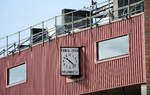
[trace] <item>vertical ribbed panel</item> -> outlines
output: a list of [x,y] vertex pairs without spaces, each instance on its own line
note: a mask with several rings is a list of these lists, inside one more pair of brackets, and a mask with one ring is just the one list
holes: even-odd
[[[108,89],[125,86],[136,84],[145,83],[145,77],[143,68],[144,68],[144,53],[143,35],[144,31],[143,29],[144,25],[142,24],[144,20],[144,13],[136,16],[129,18],[125,20],[121,20],[107,24],[98,26],[91,29],[90,28],[79,32],[75,32],[71,34],[64,36],[55,38],[42,44],[37,45],[29,48],[20,52],[20,54],[16,53],[7,57],[0,59],[0,95],[77,95],[90,92],[103,90]],[[83,75],[80,81],[69,83],[66,82],[66,77],[59,76],[59,48],[63,46],[72,47],[80,47],[84,46],[84,50],[81,57],[81,70]],[[129,55],[117,57],[117,58],[107,60],[99,62],[96,62],[96,54],[94,50],[97,48],[95,46],[97,41],[99,41],[123,35],[129,35]],[[17,65],[23,63],[21,62],[26,62],[27,66],[27,82],[25,83],[10,87],[11,88],[6,88],[6,69],[11,66]]]

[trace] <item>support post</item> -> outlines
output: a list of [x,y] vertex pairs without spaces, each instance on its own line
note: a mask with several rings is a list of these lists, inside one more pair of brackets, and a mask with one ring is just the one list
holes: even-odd
[[90,27],[92,27],[92,11],[90,9]]
[[20,30],[18,33],[18,49],[20,53]]
[[7,50],[6,48],[7,52],[6,50],[8,56],[8,36],[6,36],[6,44]]
[[111,22],[111,18],[109,17],[111,17],[110,6],[110,0],[108,0],[109,6],[109,15],[108,13],[109,19],[109,24]]
[[74,30],[74,15],[72,11],[72,30]]
[[32,34],[32,26],[30,26],[30,47],[32,44],[32,39],[33,41]]
[[114,0],[113,3],[113,11],[114,19],[118,19],[118,0]]
[[44,26],[44,22],[42,22],[42,41],[44,46],[44,33],[45,35]]
[[55,19],[54,25],[55,23],[56,35],[57,37],[57,16],[55,16],[54,21]]

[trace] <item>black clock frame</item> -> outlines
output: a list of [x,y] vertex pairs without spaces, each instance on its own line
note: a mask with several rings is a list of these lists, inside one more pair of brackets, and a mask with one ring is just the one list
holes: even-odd
[[[80,67],[80,52],[81,48],[80,50],[81,47],[60,47],[60,51],[59,56],[60,56],[59,60],[60,64],[59,62],[60,68],[60,76],[66,76],[79,77],[81,74],[80,70],[81,72]],[[79,59],[79,67],[78,65],[79,69],[78,67],[79,71],[79,75],[71,75],[73,74],[69,75],[66,75],[62,74],[61,69],[62,65],[61,67],[62,63],[61,60],[62,62],[61,58],[62,58],[61,52],[61,48],[78,48],[79,49],[78,53]]]

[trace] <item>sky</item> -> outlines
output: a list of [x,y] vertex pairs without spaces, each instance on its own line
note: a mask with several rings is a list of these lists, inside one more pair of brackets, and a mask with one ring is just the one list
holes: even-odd
[[[6,36],[6,35],[14,33],[27,27],[40,22],[47,19],[61,14],[61,9],[67,8],[80,9],[84,7],[85,6],[89,6],[91,1],[92,0],[1,0],[0,3],[0,29],[1,27],[0,34],[0,38]],[[96,1],[101,1],[99,0],[98,0]]]

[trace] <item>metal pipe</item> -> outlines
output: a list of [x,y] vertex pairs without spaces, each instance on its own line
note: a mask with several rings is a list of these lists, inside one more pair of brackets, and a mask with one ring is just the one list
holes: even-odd
[[54,21],[55,19],[54,23],[55,21],[54,25],[55,23],[56,35],[57,37],[57,17],[56,15]]
[[128,12],[127,12],[130,16],[130,0],[128,0]]
[[92,11],[90,9],[90,27],[92,27],[92,20],[91,15],[92,17]]
[[18,33],[18,48],[20,51],[20,30]]
[[110,17],[111,16],[110,13],[111,15],[110,8],[110,0],[108,0],[109,8],[109,12],[108,17],[109,15],[109,24],[111,22]]
[[72,12],[72,30],[74,30],[74,14]]
[[3,49],[3,54],[5,57],[5,49]]
[[6,40],[7,52],[7,56],[8,54],[8,36],[6,36]]
[[16,43],[14,43],[14,53],[16,50]]
[[32,34],[32,26],[30,26],[30,45],[32,45],[32,37],[33,39]]
[[44,22],[42,22],[42,40],[44,44],[44,33],[45,35],[44,30]]

